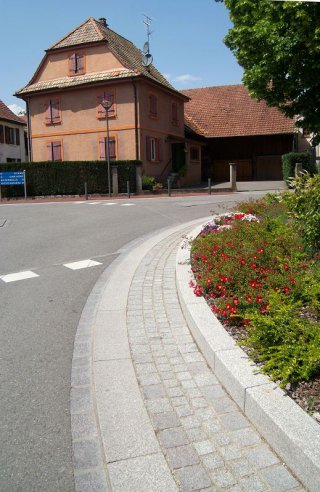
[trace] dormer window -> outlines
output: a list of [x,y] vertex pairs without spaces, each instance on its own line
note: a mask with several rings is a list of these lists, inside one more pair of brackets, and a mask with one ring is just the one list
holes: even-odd
[[85,57],[83,52],[82,51],[79,51],[72,53],[70,57],[69,58],[69,75],[73,76],[76,75],[80,75],[85,73]]

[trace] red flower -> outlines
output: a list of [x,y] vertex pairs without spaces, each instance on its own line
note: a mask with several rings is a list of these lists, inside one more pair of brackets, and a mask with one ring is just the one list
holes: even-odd
[[258,254],[261,254],[265,251],[263,250],[265,249],[262,248],[258,249],[257,253],[258,251]]
[[258,266],[254,263],[251,263],[250,266],[252,269],[256,269],[257,267]]
[[298,250],[302,250],[302,246],[300,244],[298,247]]
[[206,281],[206,283],[211,283],[212,279],[211,281],[211,278],[207,278]]
[[251,296],[247,296],[245,299],[246,301],[250,303],[253,302],[253,298]]
[[233,300],[233,304],[236,305],[240,304],[239,303],[239,302],[238,298],[234,298]]
[[290,267],[289,266],[286,262],[283,266],[284,270],[289,270]]
[[250,281],[249,284],[251,287],[256,287],[257,283],[256,281]]
[[246,215],[243,213],[237,213],[239,214],[235,214],[234,217],[236,220],[240,220]]
[[240,262],[241,265],[245,265],[246,263],[245,259],[241,259]]
[[288,294],[290,292],[290,288],[286,286],[283,288],[283,292],[286,294]]
[[263,302],[263,300],[261,296],[257,296],[256,298],[256,302],[259,304],[262,304]]

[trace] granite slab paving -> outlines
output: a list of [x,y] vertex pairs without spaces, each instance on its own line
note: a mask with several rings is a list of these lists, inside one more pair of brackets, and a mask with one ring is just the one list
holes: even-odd
[[134,274],[129,291],[127,307],[127,325],[131,355],[142,398],[159,443],[160,449],[168,465],[178,490],[185,491],[276,491],[280,492],[305,490],[291,472],[266,443],[222,386],[207,364],[192,337],[180,307],[175,281],[175,262],[178,245],[181,240],[181,233],[171,235],[154,246],[142,260]]

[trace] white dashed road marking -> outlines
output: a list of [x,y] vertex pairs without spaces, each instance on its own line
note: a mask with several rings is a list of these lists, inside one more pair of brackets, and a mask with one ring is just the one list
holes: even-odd
[[87,204],[92,205],[97,205],[102,203],[100,202],[90,202]]
[[133,206],[136,204],[130,203],[126,203],[124,204],[120,204],[120,206]]
[[70,269],[75,270],[87,268],[103,264],[89,259],[87,260],[86,260],[75,262],[64,264],[62,265]]
[[109,206],[116,205],[116,203],[114,202],[107,202],[109,203],[105,203],[102,205]]
[[22,280],[32,278],[40,276],[39,275],[31,271],[21,271],[23,272],[14,273],[6,275],[0,277],[2,281],[6,282],[7,283]]

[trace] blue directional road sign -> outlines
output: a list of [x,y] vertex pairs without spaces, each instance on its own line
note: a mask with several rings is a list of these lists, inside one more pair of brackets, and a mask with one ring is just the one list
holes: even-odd
[[24,185],[25,183],[25,175],[24,171],[13,172],[9,171],[7,172],[0,172],[0,184],[1,186],[12,185]]

